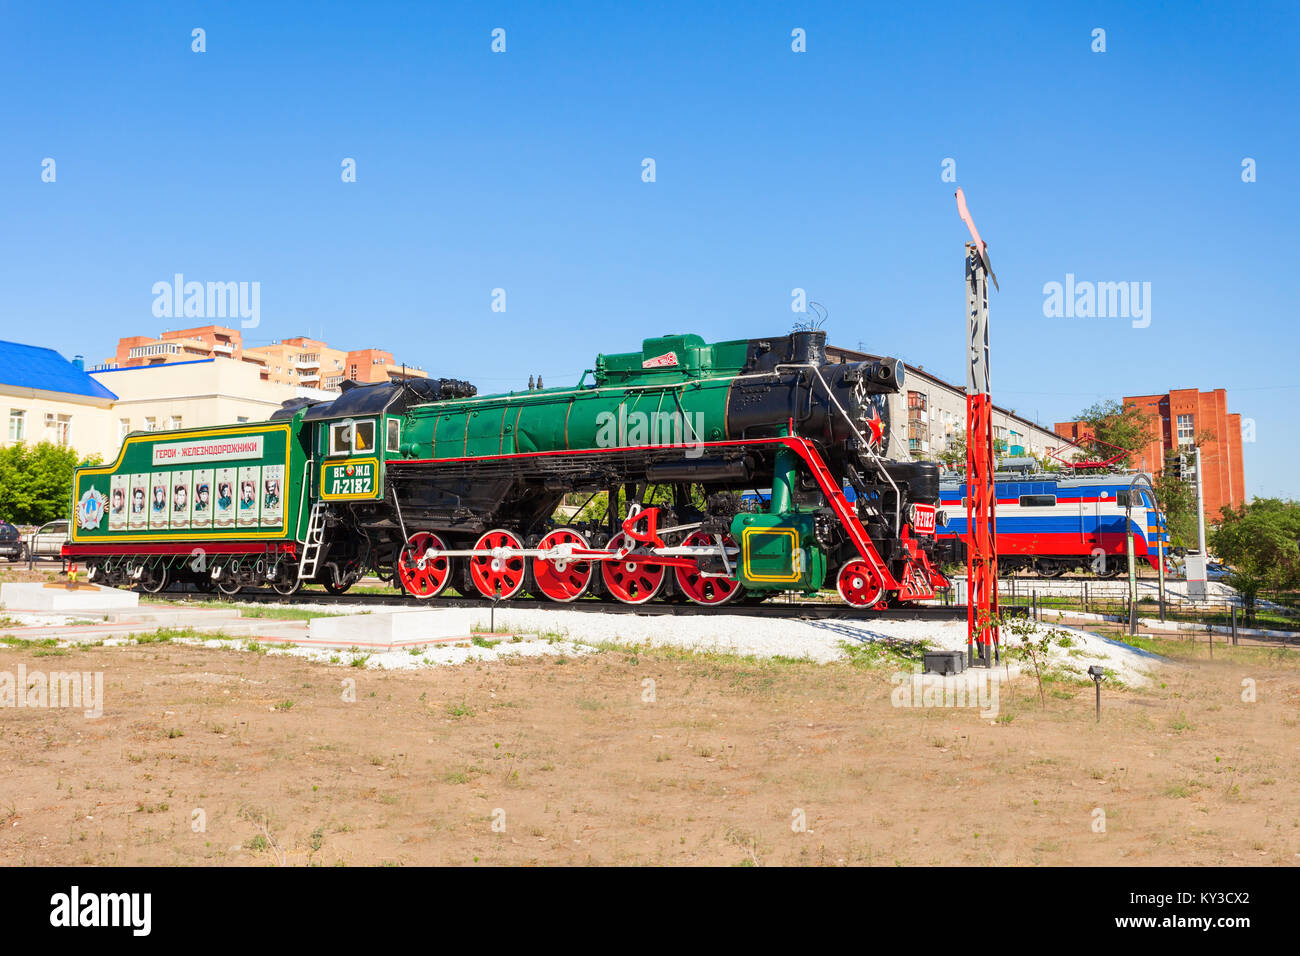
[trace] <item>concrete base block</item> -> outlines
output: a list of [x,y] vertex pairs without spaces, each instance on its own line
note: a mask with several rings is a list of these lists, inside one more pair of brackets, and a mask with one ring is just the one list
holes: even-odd
[[355,647],[366,650],[381,651],[433,644],[467,641],[474,635],[473,628],[481,616],[487,623],[487,615],[476,610],[448,609],[405,609],[364,614],[310,619],[308,640],[298,642],[304,646],[345,649]]
[[21,611],[55,611],[70,612],[134,608],[138,606],[139,596],[137,592],[92,585],[69,589],[61,585],[48,585],[40,583],[10,583],[0,584],[0,601],[6,610]]

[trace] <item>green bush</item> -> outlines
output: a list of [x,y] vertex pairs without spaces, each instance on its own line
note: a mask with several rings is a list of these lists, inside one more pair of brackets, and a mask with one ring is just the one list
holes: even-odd
[[[75,467],[81,463],[74,449],[59,447],[47,441],[34,445],[16,444],[0,450],[0,518],[19,524],[41,524],[59,518],[70,518],[73,475]],[[97,456],[85,463],[99,463]]]

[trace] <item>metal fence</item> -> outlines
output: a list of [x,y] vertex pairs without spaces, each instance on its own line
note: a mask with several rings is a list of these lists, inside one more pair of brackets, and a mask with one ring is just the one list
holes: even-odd
[[[1165,600],[1161,602],[1157,579],[1138,578],[1136,605],[1131,601],[1128,581],[1124,579],[1029,579],[1006,577],[999,581],[999,600],[1006,603],[1030,605],[1036,615],[1043,610],[1073,611],[1117,617],[1126,621],[1132,618],[1156,619],[1167,622],[1183,622],[1202,626],[1243,627],[1300,632],[1300,614],[1293,603],[1283,603],[1276,598],[1290,601],[1287,595],[1260,595],[1249,621],[1244,602],[1230,587],[1210,581],[1208,599],[1198,601],[1188,595],[1185,580],[1171,579],[1167,584]],[[965,580],[957,579],[947,601],[960,604],[966,597]]]

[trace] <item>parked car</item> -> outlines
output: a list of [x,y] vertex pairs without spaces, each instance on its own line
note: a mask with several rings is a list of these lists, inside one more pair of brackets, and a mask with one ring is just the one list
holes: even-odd
[[26,546],[21,533],[15,526],[7,522],[0,521],[0,556],[5,556],[11,563],[26,559]]
[[28,552],[37,559],[46,558],[61,558],[63,544],[68,540],[69,520],[63,519],[49,522],[39,528],[28,535],[26,545]]
[[1225,580],[1233,573],[1231,568],[1219,562],[1208,562],[1206,566],[1206,576],[1208,580]]

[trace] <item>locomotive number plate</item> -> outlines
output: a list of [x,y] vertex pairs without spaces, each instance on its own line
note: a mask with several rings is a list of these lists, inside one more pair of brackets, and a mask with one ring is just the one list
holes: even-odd
[[378,463],[376,459],[356,459],[347,461],[327,463],[322,467],[321,497],[328,500],[349,499],[371,499],[376,497],[378,492],[377,479]]
[[914,531],[918,534],[934,534],[936,529],[936,508],[930,505],[914,504],[912,508],[912,522]]

